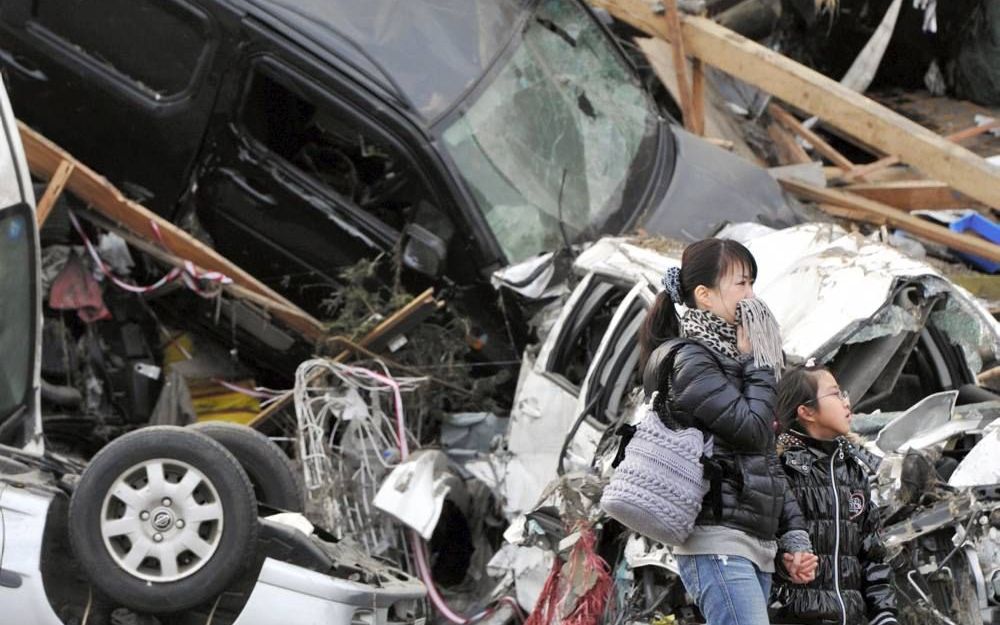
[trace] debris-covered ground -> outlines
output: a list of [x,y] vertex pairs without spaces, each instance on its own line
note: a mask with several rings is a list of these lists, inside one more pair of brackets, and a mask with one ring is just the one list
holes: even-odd
[[643,417],[637,342],[639,324],[687,243],[710,235],[740,240],[759,261],[757,292],[776,313],[788,362],[825,362],[853,399],[854,428],[882,463],[875,483],[904,623],[992,623],[1000,619],[1000,323],[1000,231],[995,220],[1000,209],[1000,54],[993,41],[1000,15],[990,1],[820,0],[540,0],[536,2],[318,2],[189,0],[164,2],[9,2],[0,9],[3,127],[0,155],[0,458],[0,610],[27,625],[176,624],[526,622],[530,625],[703,623],[668,548],[624,529],[597,506],[618,447],[620,427]]

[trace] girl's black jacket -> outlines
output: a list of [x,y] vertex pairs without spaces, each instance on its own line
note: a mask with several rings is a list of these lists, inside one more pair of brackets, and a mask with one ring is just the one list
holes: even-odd
[[[779,453],[789,486],[798,502],[819,561],[815,581],[805,585],[795,585],[780,574],[776,575],[772,599],[772,623],[896,625],[897,607],[890,566],[886,563],[886,551],[880,535],[881,525],[878,508],[872,505],[869,481],[880,460],[844,437],[833,440],[816,440],[794,429],[780,438]],[[779,553],[779,571],[784,571]]]

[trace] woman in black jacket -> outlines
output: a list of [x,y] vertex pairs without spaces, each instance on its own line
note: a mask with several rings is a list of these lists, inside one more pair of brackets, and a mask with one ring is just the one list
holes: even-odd
[[824,367],[808,364],[785,373],[778,390],[778,415],[784,433],[780,436],[781,460],[792,491],[799,502],[819,560],[816,579],[807,586],[795,587],[779,579],[774,588],[775,622],[805,624],[896,625],[896,599],[885,549],[880,536],[881,525],[878,508],[871,502],[869,478],[877,468],[878,459],[858,446],[850,433],[851,411],[849,397],[839,386],[833,375]]
[[[775,376],[771,367],[756,365],[745,327],[736,320],[739,301],[752,297],[758,266],[746,247],[732,240],[707,239],[686,247],[680,268],[669,270],[664,278],[664,289],[649,312],[640,333],[640,370],[644,370],[655,349],[668,341],[671,347],[655,351],[658,356],[668,353],[672,356],[650,366],[657,372],[658,413],[667,414],[682,427],[696,427],[713,438],[713,465],[717,468],[694,529],[685,543],[674,548],[683,582],[710,625],[767,625],[767,603],[779,538],[789,557],[784,561],[790,579],[803,583],[812,579],[816,564],[795,499],[790,495],[776,455],[774,425]],[[685,307],[680,316],[676,304]]]

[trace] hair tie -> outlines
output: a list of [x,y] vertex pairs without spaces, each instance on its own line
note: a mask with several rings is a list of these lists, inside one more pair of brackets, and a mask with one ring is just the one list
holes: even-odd
[[681,286],[680,267],[669,267],[666,271],[661,281],[665,291],[670,296],[674,303],[683,303],[682,288]]
[[807,368],[813,368],[816,366],[816,362],[815,358],[811,357],[805,362],[804,367]]

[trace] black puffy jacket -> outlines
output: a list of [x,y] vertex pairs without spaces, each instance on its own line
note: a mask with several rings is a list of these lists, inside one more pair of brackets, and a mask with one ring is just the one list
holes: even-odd
[[878,508],[871,504],[869,477],[877,469],[878,459],[844,438],[833,441],[819,441],[794,431],[781,438],[782,447],[781,460],[792,491],[798,500],[819,561],[816,579],[808,585],[794,585],[776,574],[773,595],[774,603],[779,606],[772,618],[773,623],[824,623],[888,625],[896,623],[896,599],[891,583],[891,571],[880,535],[881,526]]
[[667,415],[669,427],[696,427],[714,438],[715,479],[703,502],[696,525],[720,525],[740,530],[765,540],[773,540],[788,530],[805,529],[797,503],[788,489],[775,449],[774,418],[775,380],[770,368],[757,367],[750,358],[740,361],[718,354],[692,339],[672,339],[651,354],[643,385],[659,389],[656,408],[660,416]]

